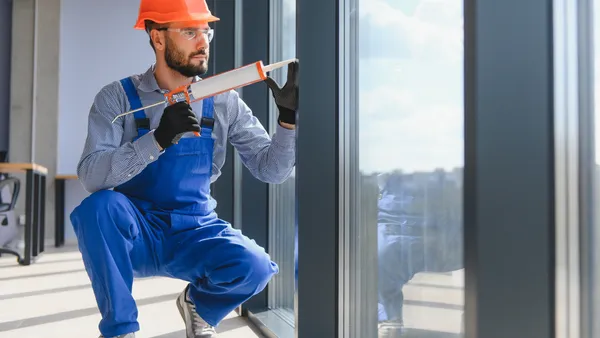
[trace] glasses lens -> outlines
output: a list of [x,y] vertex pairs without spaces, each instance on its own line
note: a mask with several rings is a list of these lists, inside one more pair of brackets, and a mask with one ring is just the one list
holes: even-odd
[[211,42],[213,38],[214,34],[214,30],[209,28],[207,29],[184,29],[180,31],[181,35],[186,39],[191,40],[195,38],[199,35],[201,34],[205,36],[207,38],[208,42]]
[[181,35],[186,39],[190,40],[195,38],[196,36],[196,31],[192,29],[184,29],[180,31]]

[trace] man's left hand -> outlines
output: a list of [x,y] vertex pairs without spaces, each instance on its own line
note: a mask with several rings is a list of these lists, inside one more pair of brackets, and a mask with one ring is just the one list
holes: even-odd
[[280,88],[277,83],[273,78],[269,77],[265,80],[272,92],[274,99],[279,111],[279,124],[291,130],[295,126],[296,120],[296,113],[298,109],[298,71],[299,65],[297,61],[288,64],[287,81],[283,88]]

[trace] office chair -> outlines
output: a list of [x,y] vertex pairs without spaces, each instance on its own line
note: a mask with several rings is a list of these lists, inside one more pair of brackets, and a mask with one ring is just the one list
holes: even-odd
[[[5,254],[9,254],[17,256],[17,260],[21,263],[22,259],[19,253],[4,246],[12,242],[19,234],[16,224],[11,224],[9,218],[10,212],[14,210],[19,195],[21,182],[18,178],[11,177],[6,173],[0,173],[0,255]],[[0,151],[0,163],[7,161],[7,151]],[[13,189],[10,189],[10,197],[6,198],[5,188],[9,187],[11,184]]]
[[0,175],[0,195],[4,188],[8,185],[12,184],[13,188],[11,189],[12,193],[11,199],[7,203],[0,197],[0,226],[8,226],[8,220],[7,216],[3,214],[8,212],[14,210],[18,197],[20,189],[20,181],[18,178],[10,177],[2,179]]
[[[16,179],[9,178],[7,174],[0,172],[0,226],[8,226],[8,221],[7,216],[2,214],[12,210],[13,210],[17,199],[20,187],[20,180]],[[5,186],[12,183],[13,183],[12,196],[10,203],[6,203],[6,201],[3,201],[3,190]],[[0,151],[0,163],[7,162],[7,151]]]
[[[14,204],[18,195],[20,187],[20,182],[14,179],[10,179],[7,174],[0,172],[0,226],[8,226],[8,221],[7,216],[2,214],[14,209]],[[3,201],[3,196],[2,192],[6,185],[11,183],[15,184],[12,190],[12,197],[10,203],[6,203],[6,201]],[[7,151],[0,151],[0,163],[7,162]]]

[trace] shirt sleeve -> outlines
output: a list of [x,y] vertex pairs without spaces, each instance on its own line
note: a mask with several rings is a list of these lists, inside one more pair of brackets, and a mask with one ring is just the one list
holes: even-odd
[[272,139],[258,119],[254,116],[251,110],[239,96],[237,92],[232,91],[228,103],[228,115],[230,116],[229,139],[238,152],[243,163],[254,177],[264,182],[276,184],[283,183],[291,174],[295,164],[295,130],[290,130],[282,127],[278,124]]
[[125,94],[119,83],[115,82],[103,88],[96,96],[90,111],[88,121],[88,133],[82,156],[79,162],[77,170],[78,176],[84,187],[89,193],[104,189],[110,189],[126,182],[136,176],[149,164],[157,159],[161,153],[152,131],[132,142],[126,142],[122,144],[124,132],[122,121],[111,122],[115,115],[126,110],[128,106]]

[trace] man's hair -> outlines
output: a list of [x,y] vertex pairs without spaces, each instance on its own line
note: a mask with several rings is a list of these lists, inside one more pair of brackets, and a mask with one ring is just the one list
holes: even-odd
[[149,36],[149,42],[153,50],[156,51],[156,50],[151,37],[150,34],[153,29],[158,29],[164,27],[164,26],[151,20],[145,20],[145,29]]

